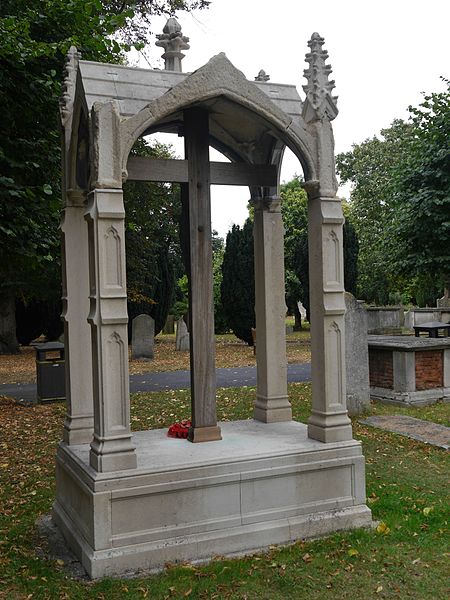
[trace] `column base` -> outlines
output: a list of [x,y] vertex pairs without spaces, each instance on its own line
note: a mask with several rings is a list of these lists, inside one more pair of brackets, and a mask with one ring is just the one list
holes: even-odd
[[257,395],[253,413],[253,417],[255,420],[267,423],[290,421],[292,420],[292,408],[287,396],[273,397],[268,398],[263,396]]
[[308,422],[308,437],[325,443],[332,442],[348,441],[352,439],[352,425],[347,413],[348,412],[343,413],[326,415],[320,414],[312,414]]
[[94,430],[93,415],[79,415],[77,416],[67,416],[64,423],[63,436],[63,441],[69,445],[78,445],[92,442]]
[[135,448],[131,441],[130,437],[110,439],[106,440],[98,440],[94,435],[94,440],[91,442],[91,446],[89,458],[89,462],[91,467],[98,472],[110,472],[122,470],[135,469],[137,466],[137,458]]
[[188,434],[188,441],[195,443],[205,442],[212,441],[217,441],[222,439],[220,426],[209,426],[207,427],[191,427]]

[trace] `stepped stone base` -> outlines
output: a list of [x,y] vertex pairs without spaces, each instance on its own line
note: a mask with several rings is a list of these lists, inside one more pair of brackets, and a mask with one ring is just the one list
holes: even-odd
[[220,423],[223,440],[199,444],[166,437],[167,429],[134,433],[138,464],[136,469],[111,473],[96,473],[89,465],[89,445],[68,446],[62,442],[57,451],[57,495],[52,517],[91,578],[119,575],[132,571],[162,569],[167,562],[206,560],[214,556],[253,552],[273,544],[286,544],[302,538],[327,534],[333,531],[371,525],[371,513],[365,504],[365,475],[360,443],[354,440],[325,444],[307,438],[307,426],[293,421],[267,424],[251,420]]

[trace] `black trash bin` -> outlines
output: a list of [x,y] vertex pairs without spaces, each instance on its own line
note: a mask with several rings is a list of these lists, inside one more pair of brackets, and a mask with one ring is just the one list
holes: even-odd
[[50,342],[36,345],[37,394],[37,402],[52,402],[60,400],[65,400],[65,369],[64,344],[57,342]]

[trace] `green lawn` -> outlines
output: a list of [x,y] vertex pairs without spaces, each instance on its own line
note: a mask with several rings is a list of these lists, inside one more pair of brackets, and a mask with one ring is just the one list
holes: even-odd
[[[170,566],[163,574],[129,580],[75,581],[66,576],[63,564],[43,558],[39,548],[45,553],[45,542],[39,538],[35,524],[39,515],[49,513],[54,493],[54,458],[55,446],[60,436],[64,409],[62,405],[21,407],[5,399],[0,400],[0,489],[2,508],[0,519],[0,597],[44,599],[192,598],[207,599],[222,598],[245,599],[372,599],[391,598],[421,600],[443,600],[448,598],[448,508],[450,504],[447,495],[448,455],[445,451],[393,434],[354,423],[355,436],[362,441],[367,463],[367,497],[375,519],[381,522],[377,529],[339,533],[324,539],[302,542],[286,548],[272,547],[268,553],[242,559],[217,559],[205,566]],[[165,427],[176,420],[189,416],[189,391],[135,394],[132,400],[132,429]],[[220,421],[251,417],[254,388],[229,389],[218,390],[218,414]],[[304,421],[310,412],[310,384],[291,384],[289,388],[295,418]],[[408,410],[409,415],[448,424],[450,405],[439,404],[428,408]],[[404,412],[396,407],[375,406],[371,414],[396,414]]]

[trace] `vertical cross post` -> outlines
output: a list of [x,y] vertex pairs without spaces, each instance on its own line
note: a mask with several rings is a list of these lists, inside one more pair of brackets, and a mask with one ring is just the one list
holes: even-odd
[[216,398],[214,318],[212,263],[210,186],[208,112],[199,108],[192,108],[184,111],[185,145],[188,162],[189,214],[189,253],[190,259],[189,290],[191,391],[192,423],[188,438],[192,442],[212,441],[221,439],[220,429],[217,425],[216,408]]

